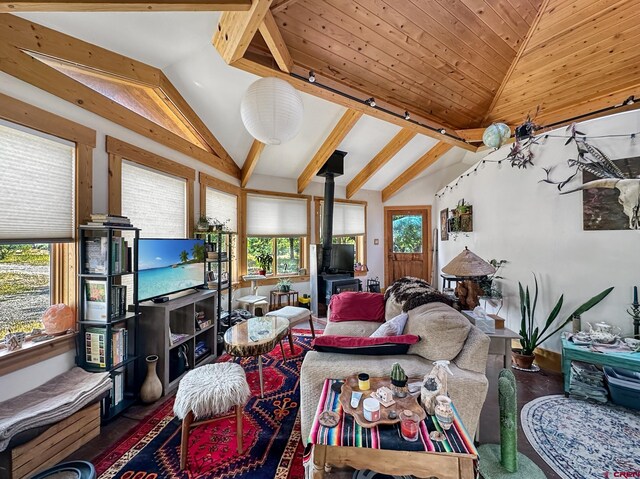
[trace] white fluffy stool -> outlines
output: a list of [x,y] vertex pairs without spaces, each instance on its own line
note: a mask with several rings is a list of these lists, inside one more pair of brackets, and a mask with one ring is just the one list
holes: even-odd
[[266,314],[266,316],[276,316],[288,319],[289,323],[289,328],[288,335],[291,353],[292,355],[294,352],[293,341],[291,327],[306,321],[308,320],[313,339],[315,337],[315,333],[311,313],[309,309],[291,306],[286,306],[278,310],[272,311]]
[[181,453],[180,465],[181,470],[185,469],[187,462],[189,433],[191,428],[218,420],[229,416],[213,417],[227,412],[235,406],[237,451],[240,455],[243,451],[242,442],[242,414],[243,408],[250,395],[250,391],[244,371],[240,365],[230,362],[223,362],[199,367],[188,372],[180,381],[173,409],[177,417],[182,420]]

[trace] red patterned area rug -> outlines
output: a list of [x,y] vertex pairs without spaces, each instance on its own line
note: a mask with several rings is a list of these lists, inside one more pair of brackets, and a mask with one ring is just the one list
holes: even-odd
[[299,401],[300,369],[304,355],[310,348],[311,334],[296,331],[294,335],[294,355],[290,354],[289,345],[284,341],[287,360],[283,361],[279,346],[263,358],[264,398],[260,398],[258,367],[255,358],[232,358],[227,355],[222,356],[219,361],[235,361],[242,365],[246,372],[252,395],[244,410],[243,429],[243,454],[239,455],[236,449],[234,416],[194,428],[190,434],[188,470],[179,471],[181,422],[173,415],[173,397],[168,399],[124,436],[122,440],[94,461],[100,479],[153,479],[168,478],[191,479],[259,479],[263,478],[290,479],[304,479],[304,471],[302,463],[303,449],[300,439]]

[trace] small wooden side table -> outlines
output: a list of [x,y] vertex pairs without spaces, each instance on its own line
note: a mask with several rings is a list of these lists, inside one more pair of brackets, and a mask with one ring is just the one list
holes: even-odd
[[272,311],[283,307],[282,301],[285,296],[287,300],[286,306],[297,306],[298,298],[298,292],[294,290],[290,290],[285,292],[278,290],[271,290],[270,295],[270,310]]

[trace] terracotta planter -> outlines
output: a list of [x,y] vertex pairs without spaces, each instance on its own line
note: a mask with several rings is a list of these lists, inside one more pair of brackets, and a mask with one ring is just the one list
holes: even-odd
[[258,269],[258,274],[261,275],[267,276],[266,275],[266,270],[260,269],[259,271]]
[[531,355],[525,355],[521,354],[522,349],[512,349],[512,355],[515,363],[517,367],[524,369],[531,369],[533,363],[535,359],[535,353]]
[[157,355],[151,355],[146,357],[147,369],[147,375],[142,385],[140,392],[140,398],[145,403],[152,403],[159,399],[162,395],[162,384],[157,375],[156,369],[156,365],[159,358]]

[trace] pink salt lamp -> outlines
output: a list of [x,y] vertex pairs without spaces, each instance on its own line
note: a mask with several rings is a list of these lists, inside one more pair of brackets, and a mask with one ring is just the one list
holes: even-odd
[[46,334],[51,335],[59,335],[64,333],[70,329],[75,329],[75,319],[72,308],[64,304],[56,304],[50,306],[45,312],[42,318],[42,320]]

